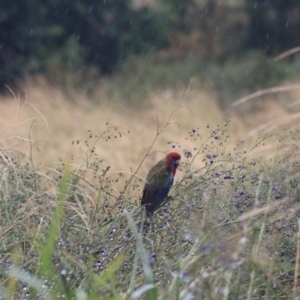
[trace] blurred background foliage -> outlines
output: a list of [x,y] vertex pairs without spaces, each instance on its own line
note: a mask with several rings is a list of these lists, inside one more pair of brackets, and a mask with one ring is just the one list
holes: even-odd
[[[110,75],[124,69],[134,73],[135,68],[128,67],[127,62],[140,61],[137,56],[145,57],[151,55],[151,64],[171,62],[177,65],[180,74],[181,64],[191,65],[186,72],[190,72],[190,78],[197,73],[204,81],[209,71],[217,78],[217,86],[211,86],[214,90],[231,84],[234,78],[259,87],[270,86],[287,74],[286,66],[270,63],[271,58],[287,50],[300,45],[300,2],[296,0],[240,0],[236,1],[208,0],[172,0],[156,1],[90,0],[82,1],[60,0],[23,0],[17,1],[2,0],[0,6],[0,87],[3,92],[6,86],[15,87],[27,76],[40,74],[57,83],[65,83],[64,76],[71,73],[77,86],[91,78]],[[250,63],[244,60],[245,55],[252,58]],[[288,64],[295,58],[290,55]],[[223,77],[225,71],[228,76]],[[162,80],[156,78],[157,83]],[[136,78],[140,75],[134,74]]]

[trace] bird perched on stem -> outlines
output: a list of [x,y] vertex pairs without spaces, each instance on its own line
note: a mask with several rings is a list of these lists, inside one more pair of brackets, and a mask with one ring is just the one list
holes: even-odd
[[145,207],[146,211],[147,217],[151,217],[154,213],[162,204],[164,200],[168,195],[168,193],[173,183],[176,170],[180,162],[181,157],[179,153],[175,152],[170,152],[165,158],[161,160],[154,166],[150,170],[147,176],[145,185],[143,191],[141,205]]

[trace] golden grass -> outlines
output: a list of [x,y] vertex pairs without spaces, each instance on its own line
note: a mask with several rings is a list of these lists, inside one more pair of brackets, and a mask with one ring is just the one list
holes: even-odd
[[[156,134],[157,126],[162,127],[175,107],[181,104],[180,108],[175,112],[170,122],[159,137],[152,151],[153,155],[148,158],[141,169],[141,173],[145,173],[149,166],[162,157],[173,148],[167,143],[173,141],[178,146],[174,149],[182,153],[184,149],[189,150],[200,145],[188,138],[188,132],[197,127],[203,139],[207,138],[216,124],[223,124],[228,116],[231,120],[230,139],[230,146],[234,147],[238,140],[243,139],[251,145],[256,138],[261,128],[268,129],[268,123],[278,119],[283,120],[293,112],[287,110],[285,105],[278,96],[271,95],[263,100],[256,99],[238,108],[229,108],[226,112],[221,110],[214,95],[203,92],[197,80],[192,83],[189,90],[178,92],[171,90],[155,91],[145,100],[145,104],[138,107],[125,103],[120,96],[109,96],[101,86],[95,91],[92,102],[84,93],[73,91],[67,93],[56,87],[50,85],[40,79],[39,81],[28,81],[24,95],[19,97],[15,90],[15,95],[10,95],[0,98],[0,123],[1,129],[0,140],[4,149],[12,148],[29,154],[30,144],[34,145],[33,150],[33,159],[35,164],[55,166],[59,159],[70,162],[70,157],[74,155],[74,163],[84,164],[79,158],[79,147],[85,149],[83,141],[87,139],[90,130],[94,136],[102,134],[107,128],[107,123],[112,126],[116,126],[122,134],[122,138],[111,128],[111,137],[107,142],[104,140],[96,144],[96,152],[100,158],[105,159],[105,164],[111,166],[111,171],[131,171],[135,169],[145,154]],[[295,100],[299,93],[293,92]],[[73,140],[81,142],[72,145]],[[197,164],[202,165],[200,160]],[[211,127],[207,128],[208,123]]]

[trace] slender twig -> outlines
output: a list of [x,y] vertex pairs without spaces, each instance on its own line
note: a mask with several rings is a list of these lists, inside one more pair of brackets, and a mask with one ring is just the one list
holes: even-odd
[[170,123],[170,121],[172,117],[176,110],[178,110],[181,106],[181,102],[171,113],[168,119],[162,128],[157,128],[156,134],[146,153],[136,169],[131,175],[129,179],[130,180],[127,180],[123,189],[120,193],[119,198],[118,196],[117,201],[113,206],[108,213],[108,214],[110,217],[112,212],[118,204],[118,202],[122,197],[126,191],[130,184],[133,179],[134,178],[144,162],[146,158],[147,157],[148,157],[150,152],[154,145],[156,141],[159,136],[163,131]]
[[295,300],[297,296],[298,280],[298,271],[300,255],[300,221],[298,218],[298,231],[297,238],[298,236],[297,243],[296,257],[295,266],[294,278],[293,287],[294,298]]
[[278,61],[286,57],[296,53],[299,52],[300,52],[300,46],[296,46],[298,47],[295,47],[291,49],[284,52],[278,56],[274,58],[274,61]]
[[108,213],[109,214],[106,215],[111,216],[111,214],[117,206],[122,197],[125,193],[134,177],[135,177],[145,160],[148,156],[156,141],[159,136],[170,123],[171,120],[175,112],[181,107],[185,97],[187,93],[190,89],[191,87],[192,81],[191,79],[189,86],[185,90],[182,96],[182,100],[171,112],[167,120],[164,125],[160,128],[159,127],[159,123],[157,114],[156,117],[157,123],[156,134],[153,140],[141,161],[136,169],[131,175],[129,179],[127,180],[123,189],[120,193],[119,197],[118,197],[116,202],[112,207]]
[[281,86],[269,88],[268,89],[260,90],[256,92],[241,98],[238,100],[232,103],[232,106],[236,107],[237,106],[244,103],[249,100],[268,94],[274,93],[285,92],[300,89],[300,84],[295,84],[293,85]]

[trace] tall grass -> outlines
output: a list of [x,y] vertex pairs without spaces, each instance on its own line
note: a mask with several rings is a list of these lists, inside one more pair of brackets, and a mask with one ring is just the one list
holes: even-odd
[[[184,93],[179,89],[164,90],[164,86],[149,96],[147,105],[135,109],[127,102],[120,106],[120,97],[99,89],[99,97],[87,103],[85,94],[68,92],[73,104],[64,100],[66,96],[59,90],[42,83],[38,88],[29,84],[28,97],[22,102],[22,96],[14,95],[14,102],[5,102],[5,112],[1,108],[0,182],[0,298],[7,299],[266,299],[290,299],[299,297],[299,170],[299,133],[297,105],[285,106],[289,99],[278,98],[282,103],[269,98],[264,102],[251,99],[243,106],[223,112],[218,105],[217,98],[200,90],[196,78]],[[154,215],[148,232],[142,235],[137,227],[141,218],[140,199],[148,168],[172,150],[180,152],[183,158],[171,193],[172,198]],[[226,120],[225,115],[234,116],[232,121]]]
[[[5,299],[216,299],[289,299],[298,294],[298,241],[299,181],[297,177],[299,170],[297,141],[299,137],[298,131],[291,132],[287,140],[281,132],[260,135],[256,143],[251,146],[243,141],[238,142],[234,148],[230,147],[230,121],[221,125],[206,125],[207,137],[195,126],[185,132],[185,138],[191,140],[194,147],[187,149],[180,148],[184,158],[179,169],[183,176],[179,176],[171,192],[173,200],[165,204],[152,219],[149,233],[141,236],[136,227],[140,219],[139,197],[145,180],[136,174],[137,164],[130,174],[123,172],[114,173],[98,156],[95,150],[106,145],[110,132],[119,127],[109,126],[99,135],[89,134],[83,146],[75,141],[73,147],[79,147],[83,159],[82,165],[75,168],[69,163],[63,161],[57,169],[49,169],[45,175],[37,164],[31,163],[27,154],[21,154],[13,150],[1,149],[1,223],[0,242],[1,264],[1,297]],[[270,140],[279,138],[278,155],[272,155],[271,161],[265,159],[264,152]],[[140,161],[149,158],[157,140],[155,135],[149,147]],[[165,147],[180,146],[175,137],[172,143],[166,140]],[[171,123],[174,112],[168,115],[164,127]],[[157,134],[164,135],[163,127],[156,127]],[[251,154],[259,150],[259,154]]]

